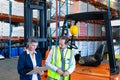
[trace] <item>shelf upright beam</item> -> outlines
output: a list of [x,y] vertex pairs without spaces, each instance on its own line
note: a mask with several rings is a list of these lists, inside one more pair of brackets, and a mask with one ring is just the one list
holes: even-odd
[[10,26],[9,24],[10,28],[9,37],[10,37],[9,44],[9,54],[8,58],[11,58],[11,51],[12,39],[11,41],[12,35],[12,25],[11,24],[12,20],[11,22],[12,10],[12,2],[13,1],[9,0],[9,22]]
[[59,12],[61,12],[61,8],[59,7],[61,7],[61,3],[60,0],[59,1],[58,8],[59,6],[58,10],[59,8],[58,15],[58,23],[59,35],[60,37],[60,30],[61,32],[60,26],[60,22],[61,18],[60,20],[61,13]]
[[[103,34],[102,29],[102,24],[100,22],[100,30],[101,42],[102,44],[102,38]],[[103,10],[102,5],[100,8],[101,13]]]
[[[56,0],[56,39],[58,39],[58,0]],[[57,40],[56,40],[57,41]],[[56,43],[57,43],[57,42]]]
[[61,8],[66,4],[66,1],[62,2],[63,1],[59,0],[59,2],[58,6],[59,4],[58,9],[59,9],[58,14],[58,28],[59,32],[58,37],[62,36],[61,35],[61,28],[60,24],[61,18],[61,14],[64,14],[65,16],[65,12],[62,12]]
[[60,14],[59,16],[58,13],[59,5],[58,7],[59,0],[56,0],[56,47],[58,44],[58,40],[59,36],[58,32],[59,28],[58,28],[60,24],[59,19]]
[[[89,2],[90,1],[86,0],[87,6],[86,4],[87,12],[89,11]],[[87,32],[87,37],[88,35],[88,23],[89,25],[88,20],[86,20],[86,24]],[[88,49],[88,37],[87,39],[87,51],[86,55],[89,56]]]
[[50,34],[49,37],[50,35],[49,42],[50,50],[52,47],[52,39],[51,28],[51,24],[50,24],[52,22],[52,0],[48,0],[50,1],[50,23],[49,23],[50,25],[49,28],[50,26],[49,30],[50,28]]
[[[66,4],[66,15],[68,15],[68,8],[69,10],[68,5],[68,0],[65,0]],[[66,24],[66,28],[68,31],[68,20]],[[70,36],[69,35],[67,30],[67,34],[66,37]]]
[[[59,6],[59,10],[60,8],[59,13],[60,15],[59,16],[61,17],[61,14],[67,15],[69,14],[69,10],[68,3],[69,5],[68,0],[61,1],[61,0],[60,1],[60,5],[61,3],[63,4]],[[65,29],[64,33],[63,31],[60,32],[63,32],[59,35],[62,36],[60,35],[68,37],[68,23],[65,24],[61,27],[64,28]],[[64,8],[64,12],[63,14],[62,7]],[[61,34],[66,33],[63,35]],[[64,7],[64,5],[65,5],[65,6]],[[62,16],[63,16],[64,15],[62,15]],[[67,22],[68,22],[68,21],[67,20]],[[63,27],[63,26],[64,26],[65,27]]]

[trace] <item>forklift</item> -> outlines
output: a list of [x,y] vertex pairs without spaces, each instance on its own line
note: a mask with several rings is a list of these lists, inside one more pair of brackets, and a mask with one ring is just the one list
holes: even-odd
[[[90,22],[97,21],[97,20],[101,23],[102,21],[102,25],[106,26],[105,27],[106,35],[106,43],[108,44],[106,44],[108,52],[109,60],[109,62],[108,63],[104,62],[102,62],[96,66],[82,65],[80,65],[76,60],[76,67],[75,71],[71,74],[70,79],[71,80],[120,80],[120,76],[119,69],[120,68],[116,63],[115,55],[114,51],[113,38],[112,29],[111,25],[110,16],[109,16],[107,11],[95,11],[93,12],[87,12],[81,13],[69,14],[65,16],[65,20],[64,20],[62,32],[62,36],[66,35],[66,32],[67,28],[66,24],[71,21],[74,21],[74,24],[75,26],[78,21],[82,21],[86,22],[84,21]],[[74,33],[70,33],[72,34],[70,47],[71,49],[74,48],[75,44],[73,44],[74,42]],[[72,28],[73,30],[75,29],[73,28]],[[71,32],[73,31],[71,30],[70,30]]]

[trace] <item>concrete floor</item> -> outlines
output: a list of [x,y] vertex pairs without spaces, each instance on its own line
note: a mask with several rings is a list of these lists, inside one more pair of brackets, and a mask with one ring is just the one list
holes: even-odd
[[0,80],[19,80],[19,76],[17,72],[17,65],[18,57],[13,58],[8,59],[0,60]]

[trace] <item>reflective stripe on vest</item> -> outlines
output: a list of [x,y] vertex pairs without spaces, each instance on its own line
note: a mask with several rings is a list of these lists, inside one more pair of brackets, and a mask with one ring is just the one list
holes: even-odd
[[[57,66],[58,68],[61,68],[62,67],[62,63],[61,63],[61,52],[60,52],[60,47],[54,47],[54,49],[53,49],[53,55],[52,55],[52,64]],[[70,62],[71,60],[70,59],[72,59],[72,55],[71,56],[70,49],[67,49],[67,51],[66,51],[66,55],[65,55],[65,70],[69,69],[70,66]],[[60,80],[60,75],[57,72],[52,71],[52,70],[48,69],[48,76],[54,79],[53,79]],[[64,80],[69,80],[69,76],[64,77]],[[56,55],[56,51],[57,51],[57,57],[54,56]],[[56,50],[56,49],[58,49]]]

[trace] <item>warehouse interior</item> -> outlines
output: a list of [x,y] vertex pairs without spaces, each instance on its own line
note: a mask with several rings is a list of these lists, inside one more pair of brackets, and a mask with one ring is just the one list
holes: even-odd
[[[103,61],[101,61],[107,63],[102,65],[100,61],[99,66],[95,67],[87,65],[83,66],[76,64],[76,69],[71,75],[70,80],[119,80],[120,78],[120,69],[119,71],[120,59],[120,0],[0,0],[0,65],[1,63],[0,70],[0,80],[19,80],[19,75],[17,71],[17,65],[18,59],[20,54],[21,55],[24,50],[24,47],[28,46],[27,45],[28,39],[32,36],[38,37],[39,44],[38,45],[37,50],[40,50],[42,54],[43,62],[43,66],[46,58],[46,52],[50,50],[51,49],[53,45],[58,45],[58,41],[61,35],[62,36],[66,36],[69,40],[69,48],[73,50],[77,64],[78,60],[82,62],[83,58],[81,57],[88,57],[95,54],[101,45],[102,44],[106,45],[105,46],[102,52]],[[41,76],[41,80],[47,80],[47,71],[45,71],[44,75]],[[77,29],[76,31],[76,27],[77,25]],[[101,70],[101,72],[97,71]],[[72,28],[73,25],[73,30]]]

